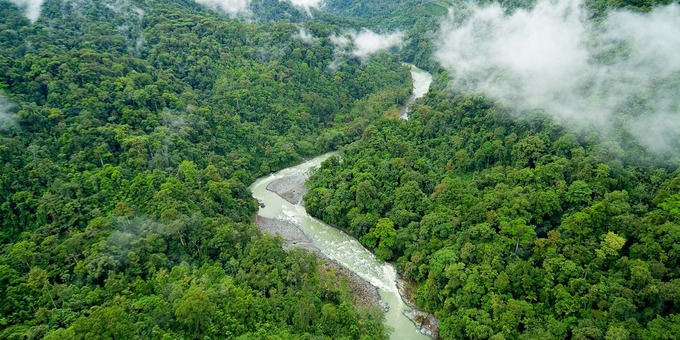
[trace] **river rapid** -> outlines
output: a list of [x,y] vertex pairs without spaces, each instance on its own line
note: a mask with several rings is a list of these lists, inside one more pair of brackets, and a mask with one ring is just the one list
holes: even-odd
[[[302,231],[310,241],[311,245],[324,255],[350,270],[377,288],[381,299],[389,308],[385,314],[385,322],[393,331],[391,339],[428,339],[431,338],[419,332],[413,322],[404,315],[412,309],[402,300],[396,285],[397,273],[395,267],[391,264],[378,261],[372,253],[365,248],[355,239],[341,231],[326,224],[310,216],[305,210],[300,200],[286,200],[276,193],[267,189],[268,185],[272,189],[272,183],[291,182],[290,190],[297,191],[299,195],[305,190],[299,186],[306,181],[310,169],[318,167],[323,161],[336,153],[332,152],[314,158],[296,166],[284,169],[276,173],[258,179],[250,187],[253,195],[261,204],[258,215],[265,218],[290,222]],[[422,73],[428,73],[412,66],[412,75],[414,82],[414,94],[424,95],[430,87],[431,75],[428,80]],[[403,113],[407,119],[408,106],[406,106]],[[417,98],[412,95],[413,101],[409,97],[410,104]],[[303,181],[298,180],[301,176],[305,177]]]

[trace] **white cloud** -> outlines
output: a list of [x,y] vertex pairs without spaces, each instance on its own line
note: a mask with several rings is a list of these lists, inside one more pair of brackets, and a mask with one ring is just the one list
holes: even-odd
[[142,24],[145,16],[145,11],[131,4],[131,0],[110,0],[104,5],[123,19],[124,19],[124,23],[116,27],[120,34],[127,42],[129,51],[135,55],[139,55],[146,44],[146,40],[144,37]]
[[44,0],[9,0],[20,8],[24,10],[26,16],[30,21],[32,23],[36,22],[40,16],[41,9],[42,3],[43,5]]
[[7,129],[12,126],[16,124],[15,118],[11,111],[15,105],[8,100],[0,93],[0,131]]
[[130,0],[114,0],[108,2],[103,5],[117,14],[124,16],[126,18],[130,17],[132,13],[139,21],[143,20],[146,12],[142,9],[132,5]]
[[360,33],[354,35],[355,50],[352,53],[356,56],[363,59],[379,51],[386,50],[395,47],[401,47],[403,44],[403,34],[399,32],[380,34],[364,28]]
[[249,8],[250,4],[250,0],[195,0],[195,2],[206,6],[215,10],[220,10],[231,17],[234,17],[240,14],[248,14],[250,10]]
[[631,101],[642,100],[648,104],[643,112],[635,112],[635,119],[625,122],[641,144],[654,151],[670,150],[669,140],[676,144],[680,139],[680,129],[667,128],[680,120],[680,96],[680,33],[680,6],[676,5],[658,8],[647,14],[619,11],[611,13],[601,24],[592,24],[580,0],[540,0],[532,10],[517,10],[509,15],[497,4],[486,7],[473,7],[467,16],[458,18],[454,12],[442,25],[435,58],[451,73],[451,88],[455,90],[481,92],[511,107],[521,110],[542,109],[558,118],[562,122],[582,127],[593,126],[603,131],[608,130],[624,110],[631,110]]
[[317,38],[313,36],[313,35],[302,28],[300,28],[297,34],[293,35],[293,38],[300,40],[308,44],[311,44],[317,41]]
[[331,42],[335,45],[342,48],[346,47],[350,45],[352,41],[349,37],[345,36],[339,36],[334,34],[330,36],[330,38]]
[[291,3],[293,5],[300,8],[304,9],[308,15],[312,16],[311,9],[312,8],[319,8],[321,5],[323,1],[321,0],[279,0],[282,1],[287,1]]
[[[340,51],[335,52],[339,54],[348,53],[365,61],[371,55],[377,52],[389,49],[395,47],[403,47],[403,34],[399,31],[391,33],[378,33],[364,28],[361,32],[349,31],[340,36],[334,35],[330,36],[331,42],[338,47]],[[351,47],[351,52],[346,50]]]

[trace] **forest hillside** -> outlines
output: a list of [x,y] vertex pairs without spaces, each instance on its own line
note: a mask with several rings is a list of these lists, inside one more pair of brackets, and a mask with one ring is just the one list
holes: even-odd
[[677,4],[593,1],[507,1],[454,7],[430,41],[431,60],[437,61],[435,83],[427,96],[416,103],[407,121],[387,118],[370,123],[358,141],[344,147],[338,156],[327,160],[311,178],[304,205],[311,214],[354,235],[380,259],[396,262],[399,271],[414,283],[414,296],[419,306],[439,317],[442,338],[499,339],[674,339],[680,332],[680,159],[677,128],[680,69],[674,60],[680,57],[680,42],[668,32],[679,30],[680,10]]
[[316,256],[302,251],[283,251],[280,239],[262,235],[250,220],[258,208],[247,187],[257,177],[360,138],[366,123],[407,98],[410,89],[408,71],[395,56],[376,49],[362,58],[339,52],[331,37],[344,34],[349,28],[316,19],[289,4],[276,1],[254,3],[248,18],[191,1],[54,1],[33,7],[22,2],[0,1],[0,339],[186,338],[384,338],[388,334],[379,311],[354,307],[346,286],[337,285],[335,275],[318,266]]
[[[312,175],[304,201],[309,213],[355,236],[381,260],[394,262],[402,275],[413,282],[416,304],[439,318],[442,339],[675,339],[680,332],[680,130],[678,115],[680,83],[680,5],[670,0],[513,0],[465,2],[456,0],[343,1],[335,0],[0,0],[0,339],[163,339],[190,338],[279,339],[385,339],[391,335],[380,310],[356,306],[346,285],[312,254],[301,250],[284,251],[281,239],[262,234],[252,222],[259,206],[247,188],[256,178],[332,150],[341,150]],[[412,86],[407,61],[431,72],[435,80],[429,93],[413,105],[407,121],[394,114],[408,98]]]

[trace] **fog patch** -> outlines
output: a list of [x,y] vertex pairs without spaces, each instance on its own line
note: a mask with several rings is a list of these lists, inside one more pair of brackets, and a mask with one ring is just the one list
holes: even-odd
[[214,10],[219,10],[223,12],[232,18],[241,15],[246,15],[250,14],[250,0],[193,0],[197,3],[208,7]]
[[354,34],[354,40],[355,48],[352,52],[352,54],[362,59],[366,59],[371,55],[377,52],[390,49],[390,48],[403,46],[403,33],[399,32],[380,34],[367,29],[363,29],[359,34]]
[[344,48],[350,45],[352,41],[351,40],[350,38],[346,36],[342,36],[333,34],[329,38],[333,44],[337,46],[338,47]]
[[11,113],[15,105],[7,99],[0,93],[0,131],[4,131],[8,130],[17,125],[15,115]]
[[310,33],[301,27],[297,33],[297,34],[293,35],[293,38],[301,41],[307,44],[311,44],[315,43],[319,40]]
[[123,20],[122,24],[115,26],[117,30],[126,41],[129,51],[134,55],[139,56],[146,44],[146,42],[143,31],[143,22],[145,15],[145,11],[131,4],[129,0],[116,0],[112,2],[106,3],[105,6],[112,11]]
[[561,122],[580,128],[595,128],[607,133],[614,127],[626,129],[648,150],[659,153],[678,149],[680,137],[679,110],[680,90],[680,6],[674,5],[658,8],[647,14],[618,11],[612,12],[597,25],[587,19],[589,15],[580,0],[539,0],[533,9],[516,11],[510,15],[497,4],[484,7],[470,7],[458,12],[451,11],[449,16],[442,24],[435,56],[439,63],[450,72],[452,90],[481,92],[521,113],[539,109],[554,116]]
[[387,50],[393,48],[400,48],[404,45],[403,34],[399,31],[391,33],[378,33],[368,29],[363,29],[359,32],[353,31],[348,31],[341,35],[331,35],[330,40],[336,47],[336,55],[349,55],[365,61],[372,55],[380,51]]
[[[180,133],[185,126],[187,126],[187,122],[186,115],[181,114],[177,114],[170,110],[164,110],[161,116],[162,124],[168,128],[175,133]],[[186,111],[191,113],[195,112],[195,107],[189,105],[186,110]]]
[[31,23],[35,23],[40,16],[42,4],[43,4],[44,0],[9,0],[13,3],[18,7],[23,10],[25,15]]
[[322,4],[322,0],[279,0],[282,1],[287,1],[292,4],[292,5],[305,10],[306,13],[310,16],[312,16],[311,8],[319,8]]

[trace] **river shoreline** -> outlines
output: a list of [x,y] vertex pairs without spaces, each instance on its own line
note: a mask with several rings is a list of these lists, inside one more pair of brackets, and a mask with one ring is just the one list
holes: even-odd
[[414,323],[421,333],[429,336],[434,339],[438,339],[440,334],[439,321],[433,314],[422,311],[418,309],[414,298],[415,283],[409,280],[402,278],[397,278],[397,287],[402,300],[412,309],[404,313],[406,317],[410,319]]
[[275,193],[285,200],[292,204],[302,204],[302,199],[306,193],[305,183],[309,177],[308,174],[295,174],[278,179],[273,181],[267,185],[266,189]]
[[[314,253],[325,270],[333,272],[340,279],[345,279],[352,294],[353,302],[362,307],[367,308],[376,307],[385,312],[388,308],[379,296],[378,289],[369,282],[365,280],[336,261],[329,258],[315,246],[299,226],[292,222],[279,219],[266,218],[261,216],[256,216],[255,221],[261,231],[274,235],[280,235],[284,240],[284,249],[290,249],[296,247],[304,249]],[[302,205],[302,199],[306,192],[305,183],[309,177],[307,173],[287,176],[273,181],[266,186],[267,190],[273,192],[291,204]]]
[[[287,250],[295,246],[315,253],[325,268],[331,270],[339,277],[344,277],[347,281],[350,290],[356,298],[354,302],[363,307],[377,307],[386,312],[386,306],[379,296],[377,288],[367,281],[335,261],[330,259],[311,243],[311,241],[295,223],[277,219],[272,219],[256,216],[255,221],[261,231],[274,235],[280,235],[285,241],[284,246]],[[402,300],[409,306],[410,310],[404,312],[405,316],[413,322],[421,333],[435,339],[439,337],[439,321],[431,314],[418,310],[413,299],[412,283],[400,278],[396,282]],[[285,200],[292,204],[302,204],[302,198],[306,192],[305,182],[308,178],[308,174],[297,174],[277,179],[268,184],[266,189],[278,195]]]
[[[258,214],[253,220],[262,232],[280,236],[285,240],[284,245],[287,249],[299,247],[306,249],[316,254],[322,264],[321,270],[332,270],[341,281],[343,277],[348,281],[351,294],[358,305],[372,307],[379,306],[384,312],[386,324],[394,330],[391,339],[406,340],[404,339],[423,340],[438,337],[438,323],[434,316],[417,310],[408,289],[403,289],[406,285],[398,283],[399,275],[394,265],[377,260],[373,254],[345,231],[326,224],[312,217],[306,212],[302,203],[306,189],[305,185],[311,168],[316,167],[335,153],[331,152],[314,158],[300,164],[257,179],[250,187],[254,196],[260,203]],[[404,106],[403,119],[408,119],[408,111],[413,101],[427,93],[431,80],[430,74],[410,64],[414,87],[411,100]]]
[[431,75],[425,71],[418,68],[414,65],[406,63],[411,69],[411,73],[413,85],[412,93],[407,100],[403,106],[398,111],[400,118],[405,120],[409,120],[409,113],[411,109],[412,104],[419,98],[425,95],[428,91],[431,84],[433,80]]
[[377,288],[336,261],[329,258],[321,252],[295,223],[280,219],[268,218],[256,215],[252,221],[258,226],[260,231],[275,236],[280,236],[284,241],[283,246],[285,250],[290,250],[294,248],[300,248],[306,250],[315,254],[323,271],[334,273],[338,278],[337,284],[340,285],[340,280],[344,278],[346,280],[349,291],[352,292],[351,301],[361,307],[369,309],[375,307],[385,312],[387,307],[382,301],[379,295]]

